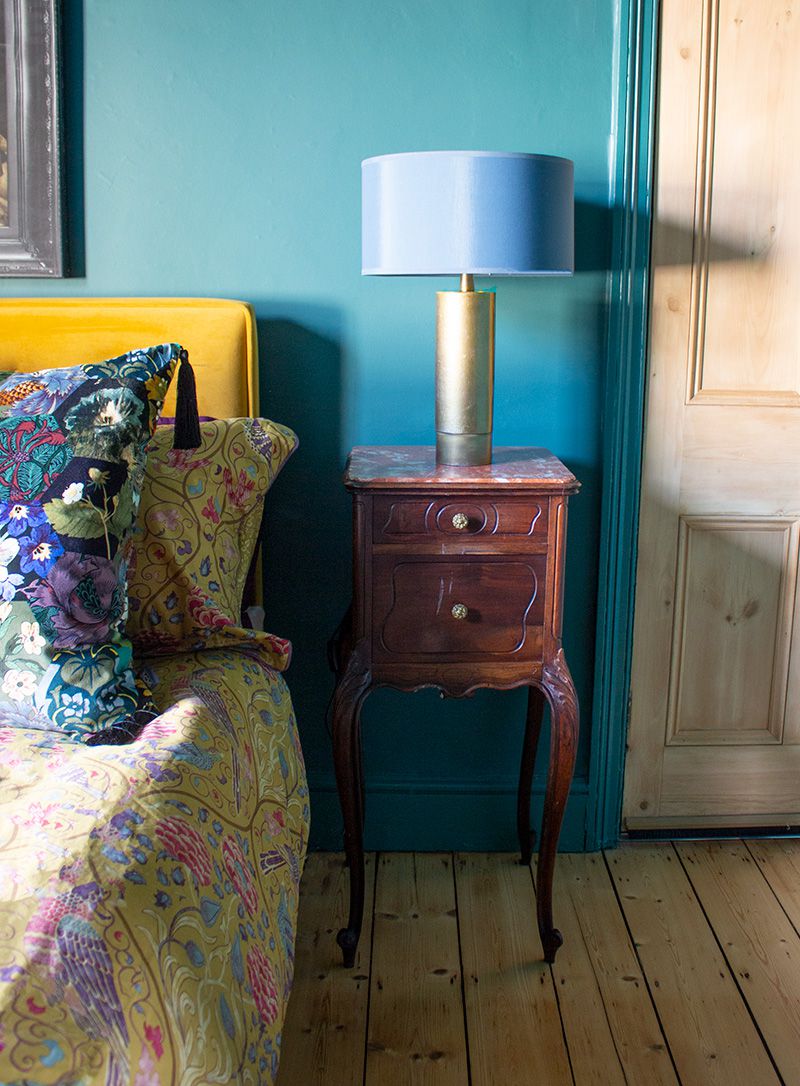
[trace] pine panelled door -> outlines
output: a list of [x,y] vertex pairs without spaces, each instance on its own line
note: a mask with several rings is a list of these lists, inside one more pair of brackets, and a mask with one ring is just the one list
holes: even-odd
[[671,0],[662,6],[648,409],[646,418],[629,741],[623,821],[628,829],[664,827],[781,826],[800,823],[800,637],[796,602],[800,514],[800,201],[800,159],[794,150],[800,130],[800,20],[790,4],[773,0]]

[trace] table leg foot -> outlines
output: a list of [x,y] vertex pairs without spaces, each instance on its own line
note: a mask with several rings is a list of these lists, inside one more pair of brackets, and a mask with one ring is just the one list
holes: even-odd
[[563,943],[563,937],[559,929],[553,928],[541,935],[545,962],[550,964],[554,964],[556,953]]
[[348,928],[343,928],[337,933],[336,940],[343,953],[343,966],[346,968],[353,968],[355,961],[355,956],[360,935],[360,931]]

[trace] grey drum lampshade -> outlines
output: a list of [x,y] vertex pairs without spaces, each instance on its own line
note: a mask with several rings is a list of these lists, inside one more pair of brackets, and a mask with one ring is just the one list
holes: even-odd
[[362,164],[362,275],[459,275],[520,276],[572,274],[574,267],[573,161],[548,155],[479,151],[432,151],[391,154],[368,158]]

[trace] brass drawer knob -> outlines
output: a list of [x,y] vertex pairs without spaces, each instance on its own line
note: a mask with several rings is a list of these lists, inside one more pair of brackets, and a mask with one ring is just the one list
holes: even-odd
[[451,613],[454,619],[461,620],[465,619],[468,615],[468,607],[462,603],[457,603],[452,606]]
[[452,516],[452,524],[455,529],[459,530],[465,530],[468,526],[468,518],[463,512],[458,512]]

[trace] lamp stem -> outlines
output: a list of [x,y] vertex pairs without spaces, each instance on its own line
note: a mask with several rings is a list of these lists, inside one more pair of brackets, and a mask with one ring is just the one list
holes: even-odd
[[461,275],[460,291],[442,291],[437,294],[436,395],[437,464],[464,466],[491,464],[494,355],[495,293],[473,290],[473,275]]

